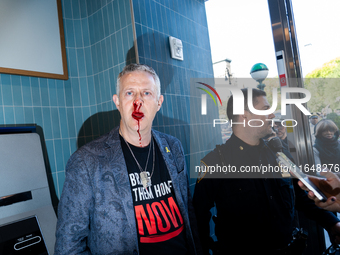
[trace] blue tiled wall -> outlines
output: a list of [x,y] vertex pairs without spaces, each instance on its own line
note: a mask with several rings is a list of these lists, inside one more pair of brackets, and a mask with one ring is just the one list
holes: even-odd
[[[35,124],[42,127],[48,156],[49,167],[51,171],[49,178],[55,186],[56,195],[60,196],[65,176],[65,166],[70,156],[78,147],[113,128],[119,121],[119,115],[112,101],[112,96],[115,92],[115,81],[118,74],[125,65],[128,50],[133,46],[133,35],[129,0],[109,0],[105,1],[91,0],[63,0],[62,5],[69,77],[67,81],[5,74],[0,74],[0,125],[27,124]],[[136,61],[133,53],[128,61]]]
[[[49,177],[54,184],[57,196],[60,196],[65,176],[65,165],[71,154],[81,145],[107,132],[119,123],[119,115],[112,101],[112,96],[115,92],[115,82],[118,74],[127,63],[138,61],[133,46],[133,27],[129,0],[62,0],[64,26],[69,76],[67,81],[5,74],[0,74],[0,125],[27,124],[33,123],[41,126],[43,130],[51,173]],[[154,127],[159,130],[176,136],[182,141],[188,163],[189,156],[195,155],[198,159],[205,155],[208,151],[190,151],[189,136],[190,118],[190,78],[206,78],[213,77],[208,31],[205,13],[204,0],[174,0],[170,1],[134,0],[133,5],[139,58],[139,62],[148,64],[155,68],[160,77],[165,101],[154,122]],[[182,39],[184,51],[184,61],[171,60],[168,39],[169,35]],[[210,131],[206,129],[200,129],[197,136],[204,137]]]
[[[154,123],[154,128],[166,133],[170,134],[180,139],[183,145],[186,156],[187,163],[189,164],[189,157],[196,157],[197,161],[215,147],[198,146],[196,151],[190,151],[190,137],[189,132],[190,128],[196,124],[190,121],[190,78],[213,78],[213,71],[210,46],[204,0],[175,0],[171,1],[163,0],[133,0],[133,6],[137,39],[138,54],[140,63],[144,63],[153,67],[159,75],[162,86],[161,90],[165,100],[160,111],[156,116]],[[182,40],[184,56],[184,61],[172,59],[170,55],[169,40],[169,35]],[[201,125],[201,128],[197,129],[198,140],[214,132]],[[191,179],[191,190],[194,188],[195,179]],[[201,152],[201,148],[207,148]]]

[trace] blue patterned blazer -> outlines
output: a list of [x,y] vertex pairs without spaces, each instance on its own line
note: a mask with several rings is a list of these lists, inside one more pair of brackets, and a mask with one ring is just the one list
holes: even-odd
[[[56,235],[55,255],[90,254],[115,254],[139,254],[137,232],[131,189],[118,131],[119,126],[107,134],[87,144],[76,151],[70,158],[66,167],[66,177],[58,208],[58,219]],[[196,223],[188,183],[187,170],[183,150],[179,140],[171,136],[153,130],[152,134],[159,147],[169,171],[178,204],[184,220],[189,250],[194,254],[200,254],[200,245],[198,239]]]

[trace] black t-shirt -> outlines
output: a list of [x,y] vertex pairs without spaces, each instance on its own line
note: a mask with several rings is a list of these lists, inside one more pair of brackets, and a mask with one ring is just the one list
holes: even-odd
[[[140,170],[128,147],[122,137],[120,136],[122,148],[126,163],[129,176],[135,213],[138,233],[139,248],[140,254],[170,254],[183,255],[187,254],[187,247],[186,242],[184,221],[178,206],[169,173],[161,153],[155,141],[154,140],[155,152],[154,170],[152,174],[153,156],[153,145],[151,148],[147,169],[146,170],[151,178],[151,186],[145,189],[140,180]],[[143,148],[135,146],[128,144],[144,172],[151,142],[148,146]]]

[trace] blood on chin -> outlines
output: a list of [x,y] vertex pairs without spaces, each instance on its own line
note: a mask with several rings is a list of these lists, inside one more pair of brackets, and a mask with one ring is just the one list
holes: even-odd
[[143,130],[146,123],[145,123],[146,121],[145,116],[140,117],[138,118],[132,114],[131,116],[132,118],[132,122],[131,122],[135,130],[136,131],[138,132],[139,130]]

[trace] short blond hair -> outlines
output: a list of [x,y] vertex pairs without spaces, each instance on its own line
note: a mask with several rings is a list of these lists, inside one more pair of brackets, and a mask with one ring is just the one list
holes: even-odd
[[149,66],[144,64],[139,64],[133,63],[124,67],[124,68],[121,73],[119,73],[116,84],[116,93],[118,96],[119,98],[120,86],[120,81],[121,77],[128,73],[134,72],[137,71],[143,71],[148,73],[151,74],[155,82],[156,87],[157,91],[157,99],[159,99],[160,95],[160,81],[159,77],[153,68]]

